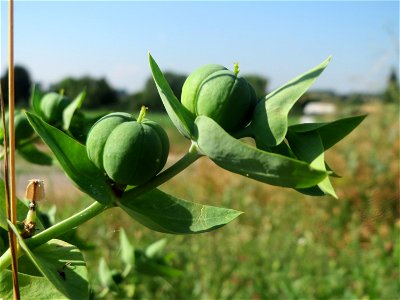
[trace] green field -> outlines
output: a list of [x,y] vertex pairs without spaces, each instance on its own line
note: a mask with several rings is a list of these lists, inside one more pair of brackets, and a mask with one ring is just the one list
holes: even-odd
[[[85,250],[92,287],[97,293],[100,289],[97,273],[98,261],[102,255],[110,266],[118,267],[119,246],[118,241],[120,227],[124,228],[136,248],[142,248],[161,238],[168,238],[168,243],[164,253],[171,253],[171,264],[185,273],[180,278],[170,279],[143,276],[137,280],[136,297],[143,299],[380,299],[398,299],[400,295],[399,266],[400,253],[399,178],[399,106],[384,106],[372,103],[363,106],[343,107],[338,114],[341,118],[346,115],[368,112],[369,116],[352,134],[327,153],[327,162],[342,178],[333,180],[340,200],[327,197],[309,197],[291,190],[269,186],[223,171],[204,157],[161,188],[179,197],[201,203],[227,207],[245,212],[236,221],[212,233],[189,236],[172,236],[153,232],[134,221],[120,210],[115,208],[85,224],[78,229],[79,236],[95,245],[95,249]],[[53,168],[34,167],[19,161],[18,176],[20,192],[29,176],[42,177],[46,180],[47,196],[42,206],[43,211],[56,205],[58,219],[69,216],[93,201],[71,187],[64,175]],[[147,116],[162,124],[166,128],[171,141],[169,165],[183,155],[189,144],[173,127],[166,116],[151,113]]]

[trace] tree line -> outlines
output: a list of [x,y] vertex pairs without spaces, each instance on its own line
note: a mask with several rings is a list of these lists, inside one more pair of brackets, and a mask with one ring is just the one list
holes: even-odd
[[[42,92],[54,91],[58,92],[62,90],[66,96],[73,98],[85,89],[88,93],[82,107],[86,109],[113,108],[118,107],[133,110],[137,110],[143,105],[147,106],[154,111],[163,111],[164,109],[160,98],[152,77],[149,77],[140,91],[130,94],[118,90],[111,86],[105,78],[96,78],[87,76],[77,78],[75,77],[67,77],[51,85],[49,89]],[[15,74],[15,99],[16,105],[23,107],[29,105],[29,98],[33,82],[27,69],[22,66],[15,66],[14,72]],[[181,93],[183,84],[187,77],[187,74],[180,74],[168,71],[164,74],[172,89],[179,100]],[[247,75],[246,78],[253,86],[258,97],[262,97],[267,91],[268,80],[262,76],[256,75]],[[6,102],[8,98],[8,71],[1,78],[2,91]],[[40,85],[36,85],[40,90]]]
[[[84,89],[88,92],[82,108],[89,109],[113,109],[117,108],[129,110],[137,110],[143,105],[147,106],[153,111],[165,111],[153,80],[151,77],[147,79],[142,90],[131,94],[120,91],[111,86],[105,78],[96,78],[87,76],[77,78],[73,77],[67,77],[51,85],[49,89],[42,92],[53,91],[58,92],[62,90],[66,96],[73,98],[79,94]],[[22,66],[15,66],[15,101],[17,106],[25,107],[29,105],[29,99],[33,82],[28,70]],[[399,81],[396,73],[393,69],[388,78],[386,87],[381,96],[382,100],[389,103],[394,103],[399,102],[400,92]],[[266,95],[268,86],[268,79],[262,76],[255,74],[243,75],[255,90],[257,97],[260,98]],[[187,77],[187,74],[180,74],[168,71],[164,74],[172,89],[176,96],[180,99],[183,84]],[[1,78],[1,83],[3,95],[6,103],[8,98],[8,71]],[[40,89],[40,84],[35,86]]]

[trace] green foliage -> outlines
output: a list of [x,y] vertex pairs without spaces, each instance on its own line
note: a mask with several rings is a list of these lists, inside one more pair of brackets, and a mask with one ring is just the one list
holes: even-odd
[[83,107],[88,109],[104,107],[105,106],[115,105],[118,101],[118,94],[109,84],[105,78],[97,79],[93,78],[86,76],[88,77],[76,78],[66,78],[55,84],[51,88],[51,90],[56,91],[64,90],[66,96],[71,97],[78,94],[83,90],[87,91],[87,96],[85,102],[83,103]]
[[201,233],[216,229],[230,222],[242,213],[234,210],[209,206],[195,203],[180,199],[156,189],[148,192],[138,197],[132,199],[127,192],[123,197],[120,205],[122,209],[139,222],[149,228],[153,230],[166,233],[179,234]]
[[266,183],[274,185],[297,188],[302,188],[314,185],[324,179],[328,175],[324,172],[311,168],[309,164],[276,154],[263,151],[246,144],[232,137],[223,130],[218,124],[208,117],[201,116],[197,118],[195,123],[198,134],[196,142],[201,152],[206,155],[221,167],[232,172]]
[[122,254],[121,259],[121,263],[115,268],[110,268],[103,257],[99,260],[98,274],[100,285],[96,296],[100,298],[111,296],[119,298],[132,298],[133,296],[140,297],[140,295],[136,295],[137,286],[142,286],[146,278],[154,278],[158,277],[163,278],[179,278],[182,274],[181,270],[176,269],[170,265],[170,255],[162,253],[166,244],[166,239],[159,240],[151,244],[144,249],[135,249],[128,239],[124,229],[121,229],[119,243]]
[[257,105],[254,111],[250,127],[252,134],[256,141],[258,147],[267,150],[269,147],[279,145],[284,139],[287,131],[288,121],[288,116],[289,112],[295,103],[311,86],[327,66],[331,58],[329,58],[316,67],[301,75],[293,79],[283,86],[270,93],[261,101]]
[[[144,88],[135,98],[135,105],[134,109],[139,109],[143,105],[149,107],[153,111],[166,111],[161,101],[159,93],[158,93],[156,85],[155,86],[154,81],[150,76],[146,82]],[[172,72],[165,72],[164,76],[166,80],[171,88],[174,94],[180,96],[182,92],[182,88],[185,80],[186,79],[186,75],[177,74]]]
[[101,203],[107,204],[113,200],[113,193],[108,183],[106,178],[101,171],[96,168],[86,155],[86,147],[56,128],[46,123],[38,117],[31,113],[27,113],[27,116],[32,126],[43,140],[53,152],[66,174],[78,188],[92,197]]
[[[144,118],[145,107],[136,121],[127,113],[110,114],[97,121],[90,132],[86,148],[80,141],[85,139],[88,124],[95,122],[96,118],[89,119],[79,110],[86,96],[83,91],[72,101],[66,100],[63,94],[51,93],[43,96],[35,90],[31,98],[32,107],[35,113],[26,113],[32,127],[50,149],[65,173],[80,190],[97,201],[85,209],[25,240],[19,235],[18,240],[24,255],[24,274],[38,276],[37,280],[22,275],[23,282],[32,282],[32,286],[43,286],[43,276],[52,284],[53,297],[84,299],[89,298],[86,266],[82,255],[76,247],[54,238],[70,232],[74,228],[108,209],[118,207],[129,216],[151,230],[174,234],[188,234],[208,232],[224,226],[240,215],[239,211],[183,200],[158,189],[160,185],[167,182],[202,156],[207,157],[224,169],[264,183],[297,189],[303,193],[336,195],[328,177],[331,172],[325,161],[324,152],[348,134],[362,121],[363,117],[341,119],[333,122],[288,126],[288,113],[298,99],[312,84],[328,64],[328,60],[268,95],[259,103],[251,122],[247,125],[256,97],[254,91],[247,82],[239,77],[237,64],[233,73],[225,70],[212,71],[188,81],[187,95],[197,95],[200,84],[207,100],[215,92],[219,95],[215,101],[228,102],[230,108],[244,99],[247,109],[235,108],[233,117],[225,107],[214,115],[213,110],[218,110],[218,105],[205,103],[196,98],[194,103],[181,103],[153,58],[149,55],[149,62],[155,84],[170,119],[180,133],[191,141],[191,146],[183,157],[164,171],[160,172],[167,160],[169,149],[167,136],[161,126]],[[165,243],[162,239],[141,252],[135,249],[124,232],[120,234],[121,259],[125,266],[125,270],[111,269],[103,258],[99,263],[100,282],[104,289],[99,296],[104,297],[109,293],[132,298],[136,288],[136,278],[133,282],[128,279],[133,269],[136,274],[174,278],[182,275],[181,271],[171,267],[167,258],[159,254]],[[43,159],[28,142],[22,153],[35,159]],[[5,270],[10,263],[10,252],[6,251],[0,258],[0,272]],[[0,224],[6,228],[3,198],[0,213]],[[255,137],[256,146],[237,139],[244,137]],[[9,273],[2,272],[0,280],[9,279]],[[10,284],[6,284],[5,294],[10,295]],[[18,234],[16,228],[9,222],[10,227]],[[286,291],[287,296],[297,295]],[[196,105],[195,114],[190,110]],[[86,87],[90,95],[91,89]],[[205,106],[205,111],[199,112]]]
[[51,297],[59,297],[60,292],[66,299],[87,299],[89,295],[89,291],[86,265],[81,252],[74,246],[59,240],[52,240],[32,251],[27,247],[24,241],[12,223],[9,223],[9,225],[17,236],[18,242],[19,244],[31,261],[32,267],[29,269],[34,271],[35,266],[39,271],[58,291]]
[[[34,131],[30,125],[23,111],[17,110],[16,110],[14,115],[14,119],[15,141],[15,142],[17,149],[19,145],[25,141],[30,139],[34,136]],[[9,130],[9,114],[5,115],[7,134]],[[3,130],[4,129],[0,128],[0,143],[3,144],[4,134]]]
[[149,53],[149,62],[153,77],[155,83],[164,106],[170,118],[180,133],[184,136],[188,138],[192,138],[192,134],[193,120],[191,114],[182,106],[172,90],[163,74],[155,61]]
[[398,104],[400,100],[400,84],[396,73],[393,69],[388,80],[387,86],[382,96],[384,101],[388,103],[396,103]]

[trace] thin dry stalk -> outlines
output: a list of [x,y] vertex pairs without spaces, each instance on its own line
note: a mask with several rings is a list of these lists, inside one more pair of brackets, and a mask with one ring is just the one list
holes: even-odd
[[[6,207],[7,219],[10,220],[11,218],[10,187],[9,189],[9,179],[8,172],[9,174],[8,159],[8,136],[6,128],[5,115],[4,100],[2,92],[2,87],[0,81],[0,107],[2,119],[2,124],[4,135],[3,134],[4,168],[4,177],[5,189]],[[8,234],[11,253],[12,259],[13,283],[14,291],[14,298],[19,300],[19,289],[14,287],[18,287],[18,281],[17,270],[14,269],[17,263],[17,253],[14,233],[9,226],[8,230]]]
[[[5,177],[7,178],[6,195],[8,199],[7,202],[9,202],[7,214],[12,223],[15,225],[17,220],[16,205],[16,198],[15,169],[15,140],[14,117],[14,102],[15,94],[14,85],[15,81],[14,74],[14,0],[9,0],[9,14],[8,33],[9,37],[8,41],[9,53],[9,99],[8,97],[9,109],[9,158],[7,148],[5,148],[4,158],[5,168]],[[13,286],[14,299],[20,300],[18,277],[17,252],[16,237],[10,227],[9,229],[10,245],[12,260]],[[6,129],[4,119],[4,102],[2,98],[2,108],[4,132],[6,132]]]

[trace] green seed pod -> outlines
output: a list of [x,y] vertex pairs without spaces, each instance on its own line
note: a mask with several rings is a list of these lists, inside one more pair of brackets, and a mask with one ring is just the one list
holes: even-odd
[[54,124],[62,122],[63,114],[64,109],[69,105],[69,99],[62,95],[54,92],[50,92],[50,93],[45,94],[40,103],[40,111],[41,109],[43,119],[50,124]]
[[15,115],[14,120],[15,131],[16,143],[18,144],[20,141],[28,139],[32,137],[34,133],[34,131],[29,122],[25,114],[20,112]]
[[[26,140],[32,137],[34,133],[34,131],[24,113],[20,111],[16,111],[15,113],[14,120],[14,127],[15,131],[16,145],[18,145],[20,141]],[[9,123],[9,118],[8,113],[5,118],[6,124],[7,133],[8,133]],[[2,128],[1,130],[1,139],[0,144],[4,143],[3,142],[2,138],[4,137]]]
[[238,66],[235,64],[235,73],[222,66],[210,64],[201,67],[194,71],[186,80],[183,86],[181,101],[183,106],[195,117],[200,115],[204,115],[213,119],[228,132],[234,131],[242,128],[246,126],[250,120],[253,109],[257,101],[254,90],[248,82],[242,77],[238,75]]
[[128,113],[112,113],[105,116],[95,123],[89,132],[86,144],[88,157],[99,169],[104,170],[107,175],[114,181],[119,184],[126,185],[139,185],[146,182],[160,172],[166,163],[169,151],[169,145],[168,136],[161,126],[154,122],[143,118],[143,109],[137,121]]

